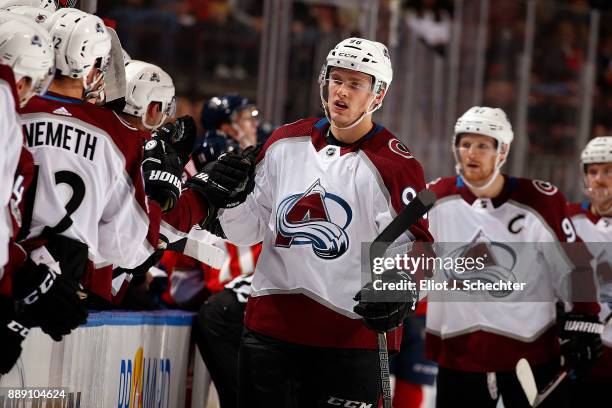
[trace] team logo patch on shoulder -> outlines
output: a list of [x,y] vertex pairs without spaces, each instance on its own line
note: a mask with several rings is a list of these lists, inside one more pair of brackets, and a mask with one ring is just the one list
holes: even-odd
[[393,152],[399,155],[404,158],[409,159],[410,159],[414,158],[406,146],[405,146],[397,139],[390,139],[388,143],[389,149]]
[[533,180],[532,182],[535,188],[543,194],[551,196],[557,193],[558,189],[557,187],[548,182],[540,180]]
[[283,199],[278,207],[276,217],[276,232],[275,247],[288,248],[301,245],[310,246],[315,255],[323,259],[336,259],[345,253],[349,246],[349,238],[346,230],[352,219],[352,210],[348,203],[339,196],[327,192],[321,184],[320,180],[316,180],[305,192],[291,195]]

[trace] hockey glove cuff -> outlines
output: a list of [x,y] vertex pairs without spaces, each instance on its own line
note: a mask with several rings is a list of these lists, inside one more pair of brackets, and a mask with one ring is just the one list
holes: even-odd
[[144,159],[142,165],[145,187],[145,191],[148,197],[158,202],[162,210],[166,212],[172,209],[180,197],[182,188],[182,168],[181,161],[177,154],[171,146],[162,140],[152,139],[146,142],[144,150]]
[[578,371],[582,371],[587,369],[594,365],[598,358],[602,356],[603,347],[601,337],[604,327],[596,315],[592,315],[579,313],[568,313],[560,318],[560,327],[561,351],[565,366],[573,367]]
[[355,313],[363,317],[364,324],[371,330],[381,333],[390,331],[400,326],[407,317],[414,313],[418,299],[418,293],[415,286],[407,284],[413,282],[411,276],[403,271],[392,270],[388,270],[378,277],[386,286],[376,285],[377,288],[394,286],[403,289],[399,290],[376,290],[372,283],[367,283],[353,299],[359,303],[353,309]]
[[59,265],[36,264],[28,258],[23,267],[14,274],[14,296],[19,299],[17,315],[18,319],[29,327],[40,326],[42,330],[56,341],[60,341],[63,335],[67,335],[76,327],[86,322],[88,313],[85,304],[82,299],[79,285],[63,276],[59,270]]
[[22,351],[21,345],[23,341],[29,333],[29,328],[17,320],[14,301],[10,298],[2,296],[0,298],[0,344],[2,344],[2,353],[0,353],[0,375],[8,373],[17,361]]

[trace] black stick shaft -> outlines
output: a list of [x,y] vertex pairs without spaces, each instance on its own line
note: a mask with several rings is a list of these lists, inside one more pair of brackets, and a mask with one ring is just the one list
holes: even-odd
[[[420,219],[434,204],[436,197],[434,193],[430,190],[425,189],[418,193],[416,197],[407,205],[402,210],[384,230],[379,234],[370,247],[370,268],[372,275],[372,281],[376,280],[373,271],[373,259],[383,256],[387,248],[403,233]],[[378,346],[381,381],[381,388],[383,396],[383,408],[392,408],[388,353],[386,337],[386,333],[377,333]]]

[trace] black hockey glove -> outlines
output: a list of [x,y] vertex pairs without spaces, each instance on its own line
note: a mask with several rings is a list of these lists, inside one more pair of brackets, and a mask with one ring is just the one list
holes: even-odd
[[178,155],[170,145],[162,140],[154,138],[146,142],[144,148],[144,159],[142,165],[145,186],[145,190],[148,197],[158,202],[162,210],[166,212],[172,209],[180,197],[182,188],[182,165]]
[[212,163],[209,169],[196,175],[186,182],[186,186],[190,187],[204,196],[209,203],[214,209],[225,208],[232,208],[240,204],[245,201],[247,196],[254,189],[255,165],[255,160],[261,147],[249,147],[241,153],[226,153],[220,156],[218,160]]
[[26,337],[29,331],[29,327],[27,327],[22,323],[17,320],[14,301],[11,298],[0,296],[0,344],[2,344],[2,351],[0,354],[0,375],[8,373],[17,361],[22,351],[21,344]]
[[567,313],[559,318],[560,327],[561,351],[564,361],[564,365],[573,368],[579,372],[583,371],[591,367],[602,354],[603,348],[601,337],[604,327],[596,315],[592,315],[579,313]]
[[190,116],[182,116],[172,123],[170,122],[163,125],[153,133],[153,139],[162,140],[167,144],[171,146],[178,155],[183,166],[188,162],[191,153],[196,139],[197,133],[196,125],[194,119]]
[[385,283],[400,284],[405,284],[406,287],[401,290],[375,290],[372,283],[366,284],[354,298],[358,303],[353,309],[355,313],[363,317],[364,324],[370,329],[380,333],[387,332],[401,326],[402,322],[410,315],[414,313],[418,297],[418,293],[416,287],[408,286],[407,283],[413,283],[411,275],[403,271],[393,270],[388,270],[376,278]]
[[40,326],[42,330],[56,341],[61,341],[63,335],[67,335],[78,326],[86,322],[88,313],[85,304],[81,298],[79,284],[58,273],[45,264],[36,265],[29,257],[23,267],[16,272],[13,278],[13,286],[14,296],[19,299],[17,315],[19,321],[30,327]]

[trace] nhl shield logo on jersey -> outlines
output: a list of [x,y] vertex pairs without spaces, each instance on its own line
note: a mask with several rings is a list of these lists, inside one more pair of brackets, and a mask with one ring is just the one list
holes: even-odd
[[317,256],[324,259],[334,259],[340,257],[348,250],[349,240],[346,230],[352,219],[352,211],[347,202],[337,195],[328,193],[318,179],[303,193],[291,195],[282,200],[278,208],[276,218],[276,233],[275,247],[288,248],[294,245],[310,245]]

